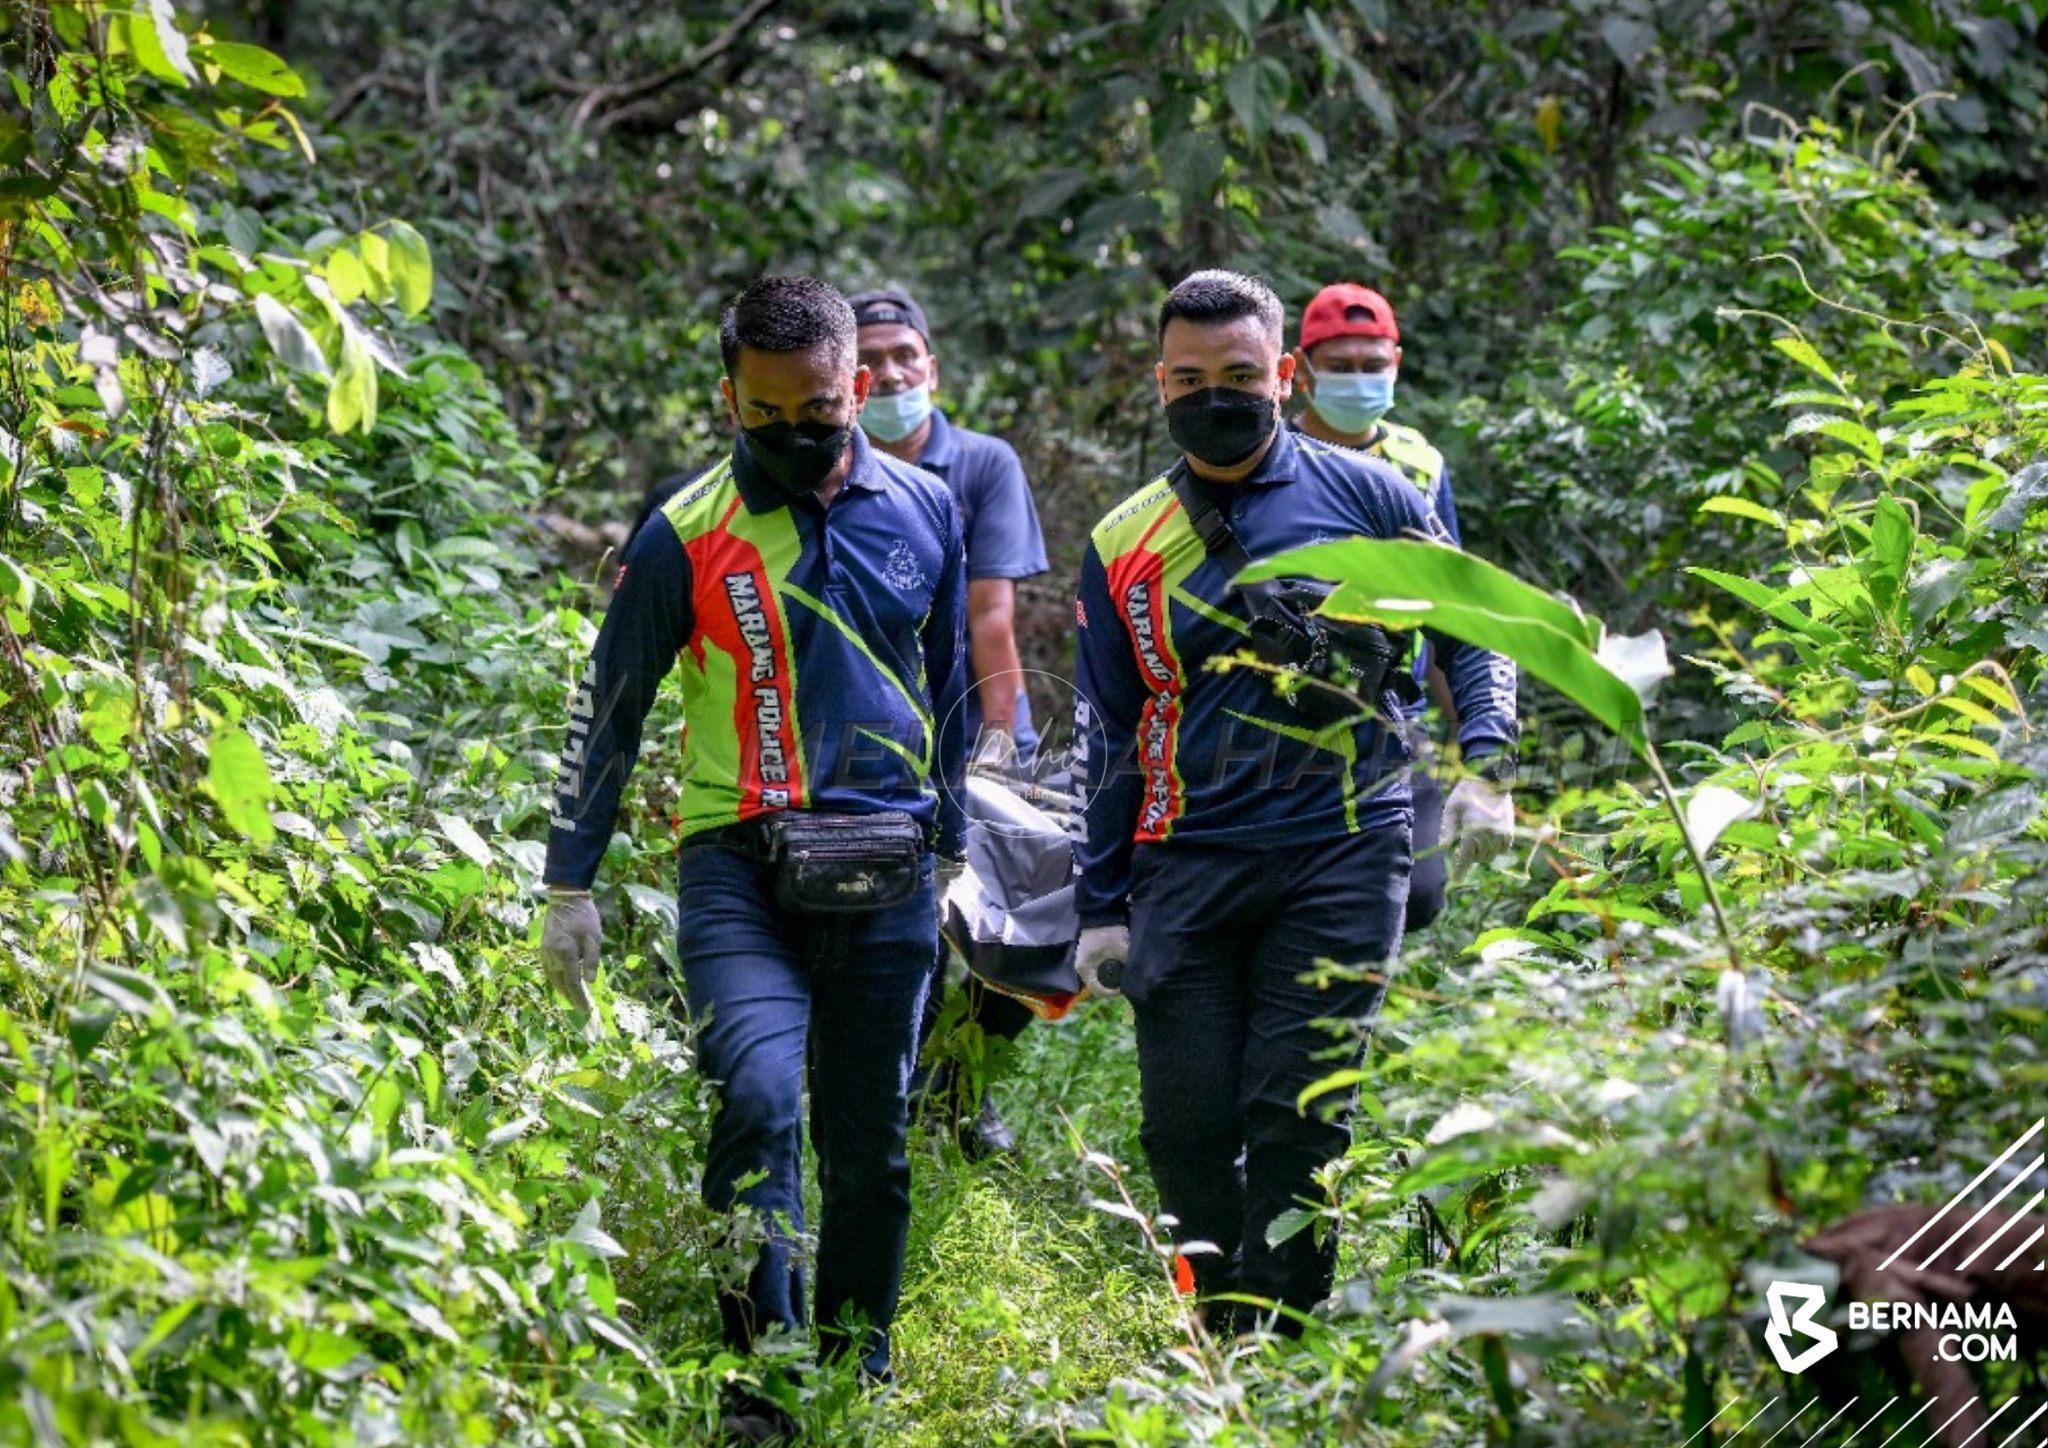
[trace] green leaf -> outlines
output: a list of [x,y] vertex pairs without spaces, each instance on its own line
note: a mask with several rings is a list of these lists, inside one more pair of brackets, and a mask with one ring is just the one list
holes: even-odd
[[1212,131],[1195,129],[1174,133],[1159,146],[1157,156],[1162,176],[1173,189],[1184,209],[1194,210],[1208,203],[1224,170],[1226,155],[1223,145]]
[[268,844],[276,835],[268,806],[276,791],[268,766],[256,742],[239,727],[228,726],[214,733],[209,745],[208,788],[229,824],[245,837],[258,844]]
[[190,58],[187,38],[178,26],[171,0],[148,0],[147,14],[135,13],[129,27],[129,37],[138,61],[147,72],[182,86],[198,79],[197,72]]
[[1031,219],[1059,213],[1073,197],[1088,184],[1088,173],[1077,169],[1063,168],[1046,172],[1025,192],[1016,205],[1015,214],[1019,219]]
[[2037,462],[2022,469],[2010,478],[2006,491],[1997,507],[1985,521],[1984,526],[1993,531],[2014,531],[2023,525],[2029,512],[2048,494],[2048,462]]
[[1269,1247],[1278,1247],[1313,1226],[1321,1214],[1312,1208],[1293,1207],[1283,1211],[1273,1218],[1266,1230],[1267,1243]]
[[1860,567],[1873,599],[1888,613],[1898,600],[1917,535],[1909,513],[1897,499],[1888,495],[1879,499],[1874,514],[1869,553],[1860,560]]
[[230,77],[267,94],[289,97],[302,97],[307,93],[303,79],[275,54],[258,46],[236,42],[215,41],[204,50],[203,60]]
[[1303,17],[1319,48],[1346,73],[1354,91],[1382,130],[1390,133],[1396,128],[1392,104],[1380,82],[1320,16],[1312,9],[1305,12]]
[[1224,92],[1239,122],[1249,137],[1255,141],[1269,128],[1284,104],[1291,85],[1286,68],[1277,60],[1269,56],[1249,58],[1236,65],[1224,81]]
[[1814,347],[1803,336],[1789,335],[1775,338],[1772,344],[1775,349],[1809,371],[1823,378],[1839,391],[1842,387],[1841,380],[1832,368]]
[[1582,1153],[1582,1147],[1554,1127],[1542,1124],[1530,1130],[1489,1132],[1458,1137],[1434,1149],[1396,1181],[1392,1191],[1402,1196],[1411,1196],[1438,1187],[1521,1166],[1562,1161]]
[[423,236],[405,221],[393,219],[383,223],[379,230],[388,248],[388,264],[391,283],[402,311],[409,316],[418,316],[432,303],[433,267],[430,250]]
[[36,578],[15,560],[0,554],[0,598],[25,614],[31,609],[36,595]]
[[442,813],[435,816],[436,823],[446,838],[463,854],[482,868],[489,869],[493,863],[492,853],[487,843],[467,821],[449,814]]
[[326,279],[337,303],[345,307],[362,297],[369,287],[369,279],[360,259],[350,247],[341,246],[328,253],[317,269],[319,274]]
[[1600,25],[1601,38],[1615,57],[1626,69],[1634,70],[1657,45],[1658,35],[1654,26],[1625,15],[1609,15]]
[[586,1202],[563,1239],[606,1259],[626,1256],[624,1247],[602,1229],[600,1222],[600,1209],[596,1199],[592,1198]]
[[1277,0],[1215,0],[1218,9],[1222,10],[1246,39],[1252,39],[1258,26],[1274,10]]
[[1873,466],[1882,459],[1882,447],[1875,433],[1864,425],[1846,418],[1825,419],[1812,430],[1850,446]]
[[326,410],[328,424],[336,433],[346,433],[359,427],[366,434],[374,428],[377,406],[377,385],[374,360],[360,332],[352,324],[344,326],[340,367],[329,389]]
[[301,1329],[294,1333],[290,1349],[293,1358],[311,1372],[336,1379],[347,1376],[338,1371],[355,1360],[361,1351],[351,1337],[318,1329]]
[[147,1337],[129,1354],[131,1361],[138,1364],[143,1362],[174,1333],[190,1314],[204,1304],[204,1298],[194,1295],[175,1303],[158,1315]]
[[117,1018],[117,1013],[102,1011],[88,1011],[74,1005],[67,1013],[67,1032],[74,1054],[81,1060],[87,1057],[104,1037]]
[[1321,612],[1405,630],[1423,625],[1511,659],[1532,676],[1560,691],[1640,752],[1647,746],[1643,698],[1635,686],[1599,658],[1604,632],[1600,623],[1563,601],[1470,554],[1434,543],[1403,540],[1350,539],[1303,548],[1255,563],[1238,576],[1245,581],[1291,576],[1323,579],[1340,584]]
[[1840,643],[1843,636],[1831,626],[1817,621],[1786,600],[1781,592],[1755,580],[1713,569],[1694,567],[1686,571],[1721,588],[1766,614],[1775,621],[1817,642]]
[[1708,498],[1697,510],[1703,514],[1718,514],[1736,516],[1767,523],[1783,528],[1787,522],[1781,513],[1745,498],[1725,494]]
[[255,310],[266,339],[274,353],[290,368],[324,378],[330,375],[329,363],[311,333],[292,311],[270,294],[258,294],[255,299]]

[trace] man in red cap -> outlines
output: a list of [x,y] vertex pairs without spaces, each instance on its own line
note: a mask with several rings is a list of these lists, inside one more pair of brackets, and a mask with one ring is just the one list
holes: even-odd
[[[1463,543],[1445,460],[1418,430],[1384,420],[1392,406],[1402,352],[1396,313],[1381,292],[1350,282],[1323,287],[1303,312],[1295,355],[1297,387],[1309,395],[1309,407],[1293,422],[1297,430],[1319,440],[1359,449],[1390,464],[1418,488],[1454,542]],[[1412,780],[1415,862],[1406,912],[1406,931],[1427,927],[1444,906],[1449,872],[1445,846],[1458,861],[1488,851],[1512,831],[1513,814],[1506,790],[1513,780],[1514,752],[1505,750],[1487,760],[1486,775],[1462,778],[1446,800],[1433,769],[1434,749],[1424,718],[1430,693],[1449,714],[1449,688],[1431,661],[1427,640],[1419,643],[1415,663],[1417,682],[1431,685],[1408,709],[1406,730],[1415,761]]]

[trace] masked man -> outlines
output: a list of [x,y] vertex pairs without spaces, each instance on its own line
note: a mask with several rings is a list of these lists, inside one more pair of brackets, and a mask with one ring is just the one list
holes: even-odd
[[[965,727],[975,761],[1002,771],[1029,763],[1037,745],[1015,632],[1015,584],[1048,569],[1037,512],[1021,462],[1008,442],[955,424],[932,403],[940,373],[925,312],[907,292],[894,288],[859,292],[850,299],[858,325],[859,360],[874,380],[859,421],[877,448],[940,477],[952,493],[962,520],[966,552],[968,658],[971,678]],[[922,1086],[935,1112],[957,1123],[956,1140],[970,1158],[1013,1153],[1016,1139],[983,1089],[978,1110],[962,1114],[957,1072],[942,1064]],[[1034,1017],[1018,1002],[982,987],[969,977],[959,1017],[989,1040],[1013,1041]],[[947,951],[940,949],[924,1018],[921,1046],[929,1044],[941,1013]]]
[[[1083,563],[1078,599],[1077,746],[1083,747],[1084,835],[1078,854],[1079,972],[1095,991],[1127,994],[1135,1011],[1145,1153],[1179,1241],[1215,1246],[1190,1258],[1198,1292],[1241,1292],[1304,1312],[1331,1290],[1336,1243],[1301,1231],[1272,1246],[1267,1231],[1279,1213],[1312,1197],[1317,1169],[1347,1148],[1348,1104],[1331,1112],[1297,1105],[1302,1090],[1340,1066],[1325,1020],[1368,1021],[1384,993],[1383,968],[1399,949],[1411,864],[1407,750],[1375,713],[1285,670],[1314,670],[1325,653],[1352,659],[1346,690],[1377,705],[1402,673],[1398,652],[1383,632],[1349,624],[1339,637],[1307,614],[1301,590],[1228,582],[1248,561],[1327,539],[1443,537],[1420,493],[1384,463],[1289,432],[1279,420],[1296,368],[1282,341],[1282,307],[1265,283],[1227,271],[1202,271],[1175,286],[1160,312],[1158,384],[1169,431],[1183,457],[1095,526]],[[1472,761],[1505,753],[1516,737],[1514,669],[1505,660],[1443,637],[1434,642],[1460,712],[1462,745]],[[1211,669],[1211,661],[1249,654],[1267,666]],[[1311,975],[1327,959],[1351,971],[1318,984]]]
[[[703,1180],[710,1206],[755,1212],[767,1237],[744,1288],[720,1295],[726,1340],[743,1352],[768,1328],[800,1329],[804,1319],[802,1136],[807,1056],[822,1205],[815,1260],[817,1321],[826,1354],[854,1353],[870,1378],[886,1378],[908,1228],[907,1088],[936,941],[933,853],[959,855],[965,740],[957,725],[962,678],[965,555],[953,498],[935,478],[872,450],[855,423],[871,382],[857,362],[853,310],[834,289],[806,277],[767,277],[751,285],[722,317],[723,399],[737,431],[732,451],[664,501],[633,538],[573,710],[544,875],[551,893],[542,946],[551,979],[584,1006],[602,941],[590,892],[658,684],[679,665],[686,718],[679,811],[679,957],[702,1064],[719,1096]],[[772,1403],[737,1395],[726,1418],[728,1437],[767,1442],[791,1426]]]
[[[1358,449],[1392,465],[1420,491],[1452,543],[1463,544],[1448,471],[1442,456],[1418,430],[1384,420],[1392,405],[1402,353],[1395,311],[1378,291],[1342,282],[1320,290],[1303,313],[1295,358],[1298,379],[1310,402],[1294,426],[1307,437]],[[1406,735],[1415,759],[1410,781],[1413,798],[1415,863],[1406,914],[1406,931],[1425,929],[1443,909],[1449,874],[1446,846],[1461,864],[1480,842],[1512,830],[1512,807],[1506,793],[1485,776],[1469,775],[1454,785],[1447,804],[1434,769],[1434,752],[1424,720],[1428,701],[1419,691],[1403,708]],[[1424,642],[1417,648],[1415,675],[1443,705],[1449,702],[1448,686]],[[1494,775],[1511,778],[1512,754],[1497,754]]]

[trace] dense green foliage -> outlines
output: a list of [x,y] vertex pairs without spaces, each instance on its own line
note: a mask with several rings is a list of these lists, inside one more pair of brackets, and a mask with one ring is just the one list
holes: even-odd
[[1177,0],[1165,6],[745,4],[716,19],[537,0],[112,6],[5,0],[0,41],[0,1442],[692,1442],[736,1363],[717,1355],[710,1293],[744,1247],[694,1199],[708,1097],[667,1001],[674,907],[662,819],[675,760],[652,748],[605,874],[612,964],[598,1015],[580,1028],[547,994],[532,954],[533,902],[562,699],[593,633],[590,589],[544,554],[528,516],[546,497],[602,517],[651,475],[714,447],[715,304],[764,265],[916,282],[935,311],[953,399],[1024,446],[1056,555],[1026,662],[1059,670],[1067,564],[1086,521],[1157,455],[1148,313],[1162,280],[1198,260],[1254,264],[1300,296],[1339,272],[1387,282],[1410,337],[1403,412],[1437,426],[1478,551],[1628,628],[1662,628],[1679,666],[1629,742],[1537,685],[1523,812],[1539,840],[1412,945],[1363,1069],[1360,1142],[1295,1229],[1342,1234],[1343,1310],[1300,1349],[1208,1343],[1177,1312],[1151,1241],[1122,1008],[1028,1035],[1003,1095],[1027,1135],[1023,1173],[923,1153],[898,1390],[876,1402],[827,1373],[801,1407],[819,1441],[1679,1442],[1723,1404],[1785,1391],[1753,1342],[1757,1279],[1806,1232],[1875,1200],[1942,1196],[2038,1114],[2044,1078],[2042,649],[2048,648],[2048,383],[2042,369],[2042,18],[2023,3],[1786,7],[1442,5],[1420,22],[1372,1]]

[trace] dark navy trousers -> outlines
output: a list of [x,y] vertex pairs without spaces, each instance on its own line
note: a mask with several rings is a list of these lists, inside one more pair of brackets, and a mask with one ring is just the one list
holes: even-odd
[[1324,959],[1355,967],[1379,967],[1399,950],[1412,863],[1409,828],[1398,824],[1332,840],[1273,849],[1181,843],[1142,844],[1135,852],[1130,907],[1131,942],[1124,989],[1134,1008],[1142,1094],[1141,1139],[1164,1211],[1176,1218],[1175,1240],[1218,1249],[1188,1256],[1201,1293],[1242,1292],[1306,1312],[1333,1286],[1336,1246],[1333,1236],[1305,1230],[1272,1247],[1267,1232],[1277,1215],[1316,1196],[1315,1173],[1348,1148],[1352,1092],[1333,1093],[1303,1109],[1297,1103],[1303,1088],[1355,1062],[1359,1038],[1330,1032],[1324,1021],[1358,1023],[1375,1014],[1385,990],[1382,977],[1317,986],[1301,979]]
[[803,1098],[808,1077],[822,1200],[815,1258],[816,1310],[822,1350],[829,1356],[855,1349],[865,1370],[880,1377],[888,1372],[888,1330],[897,1309],[911,1211],[906,1099],[921,1012],[937,944],[933,870],[928,856],[919,888],[901,905],[859,914],[792,915],[775,907],[765,866],[719,844],[686,845],[679,857],[679,955],[689,1007],[698,1025],[699,1068],[716,1083],[719,1103],[710,1137],[704,1180],[705,1201],[715,1210],[752,1209],[768,1233],[745,1289],[721,1295],[726,1342],[743,1353],[770,1326],[800,1329],[804,1322],[804,1275],[798,1243],[804,1229],[802,1170]]
[[1413,805],[1413,838],[1414,865],[1406,911],[1405,931],[1410,934],[1426,928],[1441,914],[1448,897],[1448,847],[1442,836],[1442,819],[1445,797],[1437,772],[1439,765],[1435,748],[1423,724],[1411,723],[1407,729],[1413,761],[1409,776]]

